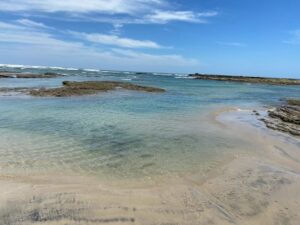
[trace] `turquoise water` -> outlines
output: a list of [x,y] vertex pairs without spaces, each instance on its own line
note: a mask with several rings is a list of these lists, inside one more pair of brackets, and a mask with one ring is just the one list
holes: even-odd
[[64,98],[38,98],[20,95],[0,96],[0,170],[6,173],[43,173],[59,171],[110,177],[137,177],[199,171],[205,173],[206,169],[217,163],[220,157],[232,154],[239,149],[247,149],[248,143],[224,132],[218,127],[213,125],[208,116],[212,112],[221,108],[234,106],[251,109],[280,103],[280,99],[288,97],[300,97],[299,87],[291,86],[278,86],[245,84],[213,81],[205,81],[189,79],[181,74],[143,74],[131,72],[101,71],[69,70],[44,68],[1,68],[5,70],[40,73],[45,72],[57,72],[67,75],[63,78],[45,79],[0,79],[0,87],[53,87],[60,86],[63,80],[113,80],[128,81],[138,84],[161,87],[166,89],[167,93],[145,93],[120,90],[91,96]]

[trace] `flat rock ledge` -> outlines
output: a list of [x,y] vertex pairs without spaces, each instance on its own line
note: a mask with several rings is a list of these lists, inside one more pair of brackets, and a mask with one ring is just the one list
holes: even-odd
[[151,92],[165,92],[165,90],[160,88],[143,86],[133,84],[125,82],[107,81],[93,81],[79,82],[63,81],[63,87],[46,89],[44,88],[36,90],[30,90],[29,93],[30,95],[40,97],[62,97],[77,96],[97,94],[97,93],[110,91],[118,89],[123,89],[136,91]]
[[221,75],[199,74],[198,73],[194,74],[190,74],[189,76],[195,79],[204,80],[226,81],[234,82],[251,83],[265,84],[278,85],[300,85],[300,80],[298,79],[278,78],[255,77],[240,76],[222,75]]
[[279,131],[288,133],[296,136],[300,136],[300,100],[288,100],[286,104],[276,108],[268,111],[268,116],[269,117],[265,118],[260,119],[265,123],[268,128]]
[[21,78],[25,79],[34,78],[51,78],[62,77],[63,75],[55,73],[48,72],[43,74],[39,74],[23,73],[5,72],[0,72],[0,78]]

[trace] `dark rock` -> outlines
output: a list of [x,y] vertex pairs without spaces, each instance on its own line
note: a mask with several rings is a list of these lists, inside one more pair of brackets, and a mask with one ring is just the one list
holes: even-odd
[[22,92],[20,93],[24,92],[26,92],[31,89],[27,87],[18,87],[16,88],[0,88],[0,92],[4,93],[15,92]]
[[31,221],[32,220],[34,222],[36,222],[41,221],[41,217],[39,211],[35,210],[30,214]]
[[260,116],[260,113],[255,110],[253,110],[253,112],[256,116]]
[[120,88],[128,90],[140,91],[149,92],[165,92],[165,90],[160,88],[153,87],[149,87],[137,85],[125,82],[107,81],[95,81],[77,82],[63,81],[63,87],[47,89],[43,88],[36,90],[31,90],[29,93],[34,96],[44,97],[48,96],[61,97],[75,96],[86,95],[96,94],[100,92],[105,92],[113,90]]
[[288,99],[287,101],[289,105],[293,105],[300,106],[300,100],[298,99]]
[[5,71],[6,72],[0,72],[0,78],[16,78],[16,77],[15,73],[13,73]]
[[30,78],[53,78],[62,76],[64,76],[59,74],[53,73],[38,74],[22,73],[6,72],[0,72],[0,78],[21,78],[25,79]]
[[279,107],[274,110],[269,110],[268,115],[273,118],[278,118],[285,122],[296,124],[300,125],[300,106],[288,105],[284,105],[280,107]]
[[153,73],[147,72],[137,72],[134,74],[139,75],[153,75]]
[[48,72],[44,73],[44,75],[49,76],[57,77],[64,76],[62,74],[51,72]]
[[274,85],[300,85],[300,80],[298,79],[278,78],[255,77],[240,76],[222,75],[201,74],[196,73],[197,74],[190,74],[189,76],[194,78],[195,79],[207,80],[226,81],[238,82],[251,83],[271,84]]
[[274,130],[278,130],[284,132],[289,133],[293,135],[300,136],[300,107],[299,103],[298,106],[299,100],[288,100],[286,104],[276,108],[277,109],[270,110],[268,111],[268,115],[269,117],[261,119],[266,125],[269,128]]

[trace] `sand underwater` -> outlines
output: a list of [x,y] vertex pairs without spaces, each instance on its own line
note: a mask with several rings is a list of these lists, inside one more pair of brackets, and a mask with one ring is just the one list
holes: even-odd
[[58,87],[63,80],[77,81],[102,80],[129,81],[136,84],[163,88],[167,91],[163,93],[149,93],[120,90],[88,96],[59,98],[45,97],[34,97],[18,93],[2,93],[0,99],[0,225],[50,224],[140,224],[151,225],[200,224],[207,225],[222,224],[300,225],[300,142],[298,137],[267,129],[253,112],[254,108],[263,117],[267,109],[280,103],[281,98],[300,98],[299,87],[290,86],[254,85],[215,81],[193,80],[181,74],[144,74],[129,72],[101,71],[18,67],[7,70],[38,73],[48,70],[66,75],[49,79],[0,79],[0,87]]

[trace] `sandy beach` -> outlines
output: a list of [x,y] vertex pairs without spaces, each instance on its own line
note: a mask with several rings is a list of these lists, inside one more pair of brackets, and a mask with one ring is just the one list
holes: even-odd
[[77,174],[61,175],[52,174],[39,176],[23,175],[8,175],[1,173],[0,178],[0,225],[51,224],[141,224],[150,225],[213,224],[280,225],[298,225],[300,220],[300,162],[299,139],[254,126],[240,119],[253,117],[249,111],[220,110],[209,117],[225,132],[234,134],[243,139],[256,143],[257,148],[250,154],[238,154],[221,161],[214,167],[207,171],[205,175],[187,173],[180,175],[144,177],[143,179],[113,180],[100,180],[94,177],[75,176]]
[[253,225],[300,225],[300,0],[281,1],[187,0],[0,0],[0,225]]

